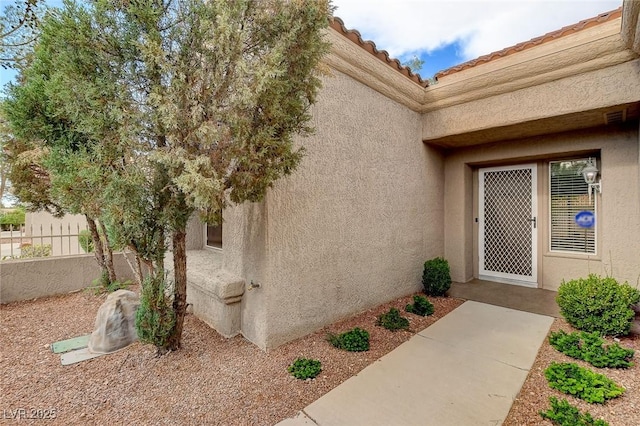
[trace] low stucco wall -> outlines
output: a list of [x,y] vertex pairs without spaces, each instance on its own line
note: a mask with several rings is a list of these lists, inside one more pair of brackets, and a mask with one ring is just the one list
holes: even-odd
[[[92,285],[92,281],[100,276],[100,269],[93,254],[81,255],[5,261],[0,262],[0,303],[5,303],[63,294],[82,289]],[[133,274],[121,254],[115,254],[114,260],[118,278],[122,280],[133,279]]]

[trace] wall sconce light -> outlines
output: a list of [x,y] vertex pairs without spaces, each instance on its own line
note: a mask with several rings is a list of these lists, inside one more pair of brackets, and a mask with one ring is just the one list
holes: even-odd
[[584,179],[588,186],[589,201],[590,203],[593,191],[595,188],[601,194],[602,186],[601,179],[596,182],[596,180],[598,177],[599,171],[595,165],[593,159],[589,158],[588,164],[583,168],[582,173]]

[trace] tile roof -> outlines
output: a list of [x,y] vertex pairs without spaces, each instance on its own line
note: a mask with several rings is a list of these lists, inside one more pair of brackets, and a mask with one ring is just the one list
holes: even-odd
[[367,40],[363,40],[360,33],[354,29],[347,29],[345,26],[343,21],[338,17],[333,17],[330,26],[341,34],[367,51],[399,72],[423,87],[428,87],[429,84],[427,80],[423,80],[419,75],[414,73],[407,67],[402,65],[399,60],[390,57],[389,53],[385,50],[378,50],[374,42]]
[[439,72],[434,75],[436,79],[500,58],[510,55],[564,36],[576,33],[580,31],[618,18],[622,16],[622,7],[617,9],[597,15],[599,16],[580,21],[576,24],[570,25],[549,33],[498,51],[485,55]]

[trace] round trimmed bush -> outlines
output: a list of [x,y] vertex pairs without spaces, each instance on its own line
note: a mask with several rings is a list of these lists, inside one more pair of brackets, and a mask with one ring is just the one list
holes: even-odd
[[409,329],[410,323],[408,319],[401,316],[399,310],[396,308],[391,308],[388,312],[381,314],[377,318],[376,325],[381,326],[391,331],[396,331],[402,329]]
[[411,313],[422,316],[428,316],[434,314],[434,307],[432,303],[427,299],[423,296],[417,295],[413,297],[414,303],[412,304],[407,304],[404,311]]
[[328,332],[327,339],[334,347],[351,352],[357,352],[368,351],[370,346],[369,341],[370,336],[368,331],[357,327],[353,329],[338,335]]
[[582,278],[569,281],[563,281],[559,288],[556,300],[560,308],[561,313],[568,323],[580,330],[591,332],[597,332],[604,335],[625,335],[629,333],[634,314],[630,306],[640,301],[640,291],[631,287],[628,283],[620,284],[612,277],[601,277],[591,273],[587,278]]
[[444,296],[449,289],[451,285],[450,268],[447,260],[439,257],[438,258],[432,259],[425,262],[424,267],[422,281],[425,293],[431,296]]
[[288,372],[293,376],[298,379],[304,380],[307,379],[314,378],[322,371],[321,364],[319,360],[303,358],[302,357],[296,359],[288,368]]

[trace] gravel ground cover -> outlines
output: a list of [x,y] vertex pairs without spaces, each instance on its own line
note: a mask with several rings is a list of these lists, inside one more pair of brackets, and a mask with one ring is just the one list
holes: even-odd
[[[55,414],[55,419],[45,424],[162,424],[271,425],[294,415],[301,409],[401,344],[460,305],[462,300],[450,298],[429,298],[435,306],[435,314],[425,318],[406,313],[411,322],[411,331],[391,332],[375,325],[376,316],[392,307],[402,310],[413,298],[408,296],[366,311],[266,353],[241,337],[225,339],[191,314],[186,317],[182,349],[157,358],[153,346],[136,343],[116,353],[68,366],[60,365],[60,355],[51,352],[49,344],[92,332],[97,310],[106,297],[81,292],[73,294],[0,306],[0,334],[1,405],[3,423],[18,423],[12,416]],[[370,331],[371,348],[368,352],[350,353],[333,348],[326,340],[326,332],[342,332],[357,326]],[[316,379],[305,381],[294,379],[287,371],[287,366],[300,356],[321,360],[323,370]],[[42,420],[22,418],[19,424],[43,424]]]
[[[393,333],[375,325],[376,316],[392,307],[402,310],[413,298],[408,296],[363,312],[268,352],[264,352],[240,337],[225,339],[192,315],[187,315],[182,350],[157,358],[153,346],[136,343],[116,353],[70,366],[61,366],[59,355],[50,352],[51,343],[91,332],[97,310],[107,296],[82,292],[68,295],[0,306],[1,423],[42,424],[42,419],[24,419],[25,415],[56,415],[48,424],[202,424],[225,425],[271,425],[291,416],[368,365],[459,306],[464,301],[452,298],[429,298],[435,306],[435,315],[426,318],[405,314],[411,321],[411,330]],[[504,424],[509,425],[551,425],[537,413],[549,407],[549,395],[567,399],[581,409],[607,421],[613,426],[640,426],[640,336],[620,338],[620,344],[636,350],[636,364],[629,370],[597,369],[559,353],[545,341],[541,347],[536,360]],[[624,395],[603,405],[589,404],[549,388],[543,372],[552,361],[574,362],[604,374],[627,389]],[[327,332],[339,333],[354,327],[366,328],[371,334],[371,351],[351,354],[334,348],[325,340]],[[307,381],[294,380],[286,371],[287,366],[299,356],[321,360],[323,370],[316,379]],[[575,331],[563,319],[556,319],[551,330]],[[12,416],[23,416],[19,422]]]
[[[620,337],[619,345],[636,350],[634,357],[634,366],[628,369],[597,368],[584,361],[576,360],[561,353],[552,347],[547,340],[542,344],[535,361],[521,390],[514,403],[504,424],[516,426],[531,425],[552,425],[550,421],[545,420],[539,415],[539,411],[545,411],[550,408],[549,397],[554,396],[559,399],[564,398],[581,410],[590,412],[595,419],[601,418],[606,421],[612,426],[636,426],[640,425],[640,356],[640,336]],[[543,372],[553,362],[572,362],[608,377],[627,390],[621,397],[609,401],[605,404],[591,404],[574,397],[569,396],[550,388]],[[562,319],[555,319],[550,332],[563,330],[567,333],[577,331]],[[607,344],[614,343],[613,339],[607,338]]]

